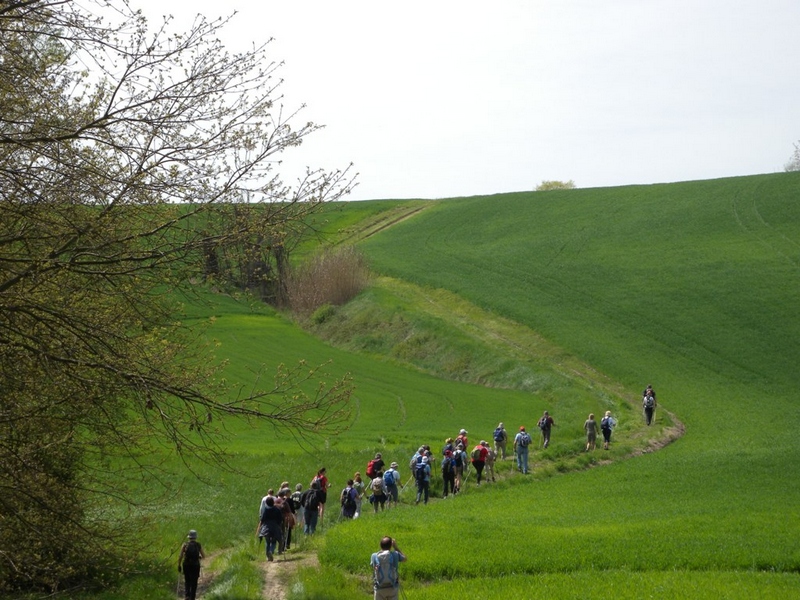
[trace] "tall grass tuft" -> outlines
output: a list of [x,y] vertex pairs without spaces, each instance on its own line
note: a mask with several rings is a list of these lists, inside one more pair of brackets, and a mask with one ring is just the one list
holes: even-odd
[[328,305],[342,305],[358,295],[368,284],[369,276],[365,260],[359,251],[350,245],[324,250],[294,269],[287,281],[287,293],[291,310],[298,315],[308,316],[321,307]]

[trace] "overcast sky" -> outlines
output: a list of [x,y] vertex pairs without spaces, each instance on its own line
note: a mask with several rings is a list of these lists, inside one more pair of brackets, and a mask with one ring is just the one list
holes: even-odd
[[442,0],[389,2],[378,0],[130,0],[155,19],[169,13],[185,24],[198,11],[212,18],[238,11],[222,39],[234,50],[272,38],[271,57],[286,64],[281,70],[286,108],[307,104],[300,119],[326,125],[284,156],[288,184],[302,167],[342,168],[353,162],[360,183],[349,199],[435,198],[530,190],[543,180],[571,180],[580,188],[712,178],[782,171],[800,137],[800,0]]

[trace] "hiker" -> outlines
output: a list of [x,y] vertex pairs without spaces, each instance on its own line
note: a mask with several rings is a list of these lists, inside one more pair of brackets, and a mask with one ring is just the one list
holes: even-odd
[[399,562],[406,562],[406,557],[398,547],[395,539],[387,536],[381,539],[380,546],[381,550],[371,555],[370,564],[373,570],[374,592],[374,600],[397,600],[399,595]]
[[287,487],[282,488],[277,495],[280,502],[280,508],[283,517],[281,542],[280,547],[280,552],[283,552],[291,547],[291,543],[292,531],[296,524],[296,519],[291,496],[290,490],[287,483]]
[[544,411],[543,415],[538,422],[538,426],[541,431],[543,440],[543,448],[546,449],[548,448],[550,440],[551,429],[555,424],[553,418],[549,415],[548,411]]
[[370,497],[370,501],[373,505],[374,511],[376,514],[380,505],[380,510],[384,510],[387,498],[385,485],[382,471],[378,471],[375,478],[371,480],[370,488],[372,492]]
[[587,420],[585,421],[584,426],[587,438],[586,451],[594,450],[596,445],[597,432],[598,426],[593,413],[590,413]]
[[424,498],[424,504],[427,504],[429,499],[429,493],[431,469],[429,464],[429,460],[427,456],[423,456],[421,464],[419,465],[415,474],[415,478],[417,486],[416,504],[419,504],[420,500]]
[[502,460],[506,460],[506,451],[508,436],[504,426],[503,422],[500,422],[494,431],[493,436],[495,453],[498,457],[502,456]]
[[302,483],[297,483],[295,487],[295,491],[291,494],[290,499],[295,516],[296,522],[296,527],[302,528],[304,524],[304,510],[301,502],[302,488]]
[[452,451],[447,450],[442,462],[442,468],[441,466],[443,481],[443,498],[447,498],[449,492],[455,493],[455,465]]
[[513,446],[516,457],[517,469],[524,474],[528,474],[528,467],[529,447],[532,441],[530,436],[526,431],[525,427],[521,426],[519,431],[514,438]]
[[354,518],[357,508],[357,501],[358,493],[355,488],[353,479],[349,479],[346,486],[342,491],[340,495],[341,513],[342,517],[350,519]]
[[259,518],[266,506],[266,500],[271,497],[274,500],[276,497],[274,489],[270,488],[265,496],[261,499],[259,511]]
[[655,397],[656,399],[656,394],[652,386],[653,385],[648,384],[644,391],[643,390],[642,396],[645,397],[649,395],[652,395],[654,399]]
[[448,437],[445,441],[445,445],[443,447],[442,451],[442,455],[445,456],[448,451],[452,454],[455,450],[455,445],[454,441],[452,437]]
[[366,488],[366,486],[362,479],[360,472],[355,472],[353,480],[354,481],[353,486],[357,493],[357,497],[356,501],[357,505],[355,515],[354,513],[354,518],[358,518],[361,513],[361,509]]
[[419,448],[412,457],[409,462],[409,466],[412,478],[415,477],[416,471],[418,467],[422,461],[422,457],[427,455],[424,445],[419,447]]
[[655,392],[649,384],[647,388],[644,392],[642,403],[646,423],[647,427],[651,425],[654,417],[655,411],[657,405],[656,401]]
[[466,461],[466,454],[462,445],[458,444],[455,451],[453,453],[452,460],[455,482],[455,486],[453,492],[454,495],[459,493],[460,491],[463,478],[463,472]]
[[472,465],[475,468],[477,481],[477,486],[480,486],[483,470],[485,466],[486,458],[488,451],[486,447],[487,442],[482,440],[479,444],[475,446],[470,455]]
[[462,445],[464,450],[466,450],[469,448],[467,434],[468,432],[462,428],[459,433],[455,441],[456,447],[460,444]]
[[201,565],[200,561],[204,556],[201,545],[197,540],[197,532],[194,530],[190,530],[187,537],[187,541],[182,544],[178,559],[178,572],[184,574],[185,588],[185,600],[195,600]]
[[601,421],[600,426],[604,439],[604,449],[608,450],[610,445],[612,430],[616,426],[617,422],[611,415],[611,411],[606,411],[604,417]]
[[486,474],[486,479],[489,480],[490,478],[493,483],[495,480],[495,463],[498,455],[496,451],[486,442],[482,442],[487,451],[485,462]]
[[398,470],[399,466],[397,462],[392,462],[389,469],[385,471],[383,476],[384,478],[385,487],[390,506],[393,502],[396,507],[399,499],[399,485],[401,477]]
[[268,561],[273,561],[273,557],[276,546],[282,537],[282,530],[284,518],[280,508],[275,505],[275,499],[271,497],[266,500],[266,507],[261,516],[259,524],[259,537],[266,538],[266,556]]
[[331,484],[328,480],[326,474],[326,468],[322,467],[317,473],[312,482],[317,481],[319,485],[318,494],[319,518],[320,522],[324,520],[324,512],[327,499],[327,492]]
[[373,479],[376,475],[378,471],[383,471],[385,463],[382,459],[381,453],[376,453],[374,459],[370,460],[367,465],[365,473],[368,478]]
[[304,524],[304,534],[314,534],[318,522],[319,514],[319,501],[320,483],[315,479],[311,484],[310,488],[301,494],[301,504],[303,508]]

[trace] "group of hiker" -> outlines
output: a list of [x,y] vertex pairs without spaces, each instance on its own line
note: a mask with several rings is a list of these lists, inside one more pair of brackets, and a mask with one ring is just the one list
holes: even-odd
[[[497,460],[505,461],[512,452],[518,472],[529,474],[529,453],[534,440],[523,425],[512,439],[501,421],[492,434],[492,444],[482,439],[470,449],[467,429],[461,429],[455,438],[447,437],[441,451],[440,466],[444,499],[459,494],[473,469],[478,487],[484,481],[495,481],[495,464]],[[272,561],[276,552],[282,553],[291,547],[293,531],[298,527],[307,535],[314,534],[318,524],[323,521],[330,485],[324,466],[315,475],[306,491],[299,482],[292,491],[288,481],[283,481],[277,493],[271,488],[261,500],[256,535],[265,542],[267,560]],[[381,452],[368,462],[364,475],[357,471],[339,495],[339,517],[347,519],[359,518],[365,498],[376,512],[398,504],[400,491],[413,481],[416,488],[416,504],[429,502],[431,477],[438,459],[428,445],[421,445],[408,463],[412,475],[402,486],[398,462],[391,462],[387,467]],[[397,563],[406,560],[391,537],[385,537],[381,542],[381,552],[372,555],[376,598],[390,598],[397,589]],[[199,559],[203,557],[196,532],[192,530],[180,553],[179,570],[183,569],[186,580],[187,598],[193,598],[199,572]],[[599,431],[603,436],[604,449],[609,449],[612,432],[617,423],[609,410],[598,423],[593,412],[585,422],[586,451],[594,451]],[[657,394],[649,384],[642,394],[643,415],[648,426],[654,422]],[[554,420],[547,410],[536,424],[541,433],[541,448],[549,447]]]

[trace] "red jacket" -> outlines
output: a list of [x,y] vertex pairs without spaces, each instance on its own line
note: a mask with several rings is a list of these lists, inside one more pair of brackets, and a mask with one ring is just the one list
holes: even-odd
[[475,449],[480,449],[480,458],[478,459],[472,459],[473,463],[477,460],[482,461],[480,462],[485,462],[486,458],[488,454],[488,448],[485,447],[481,445],[477,445],[473,450],[473,453]]

